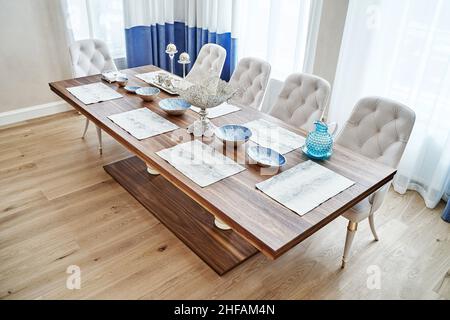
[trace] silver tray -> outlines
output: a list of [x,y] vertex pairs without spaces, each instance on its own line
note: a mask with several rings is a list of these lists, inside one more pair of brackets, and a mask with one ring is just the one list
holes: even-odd
[[155,72],[150,72],[142,74],[137,74],[136,77],[151,85],[156,87],[172,95],[177,95],[177,92],[173,89],[175,88],[169,88],[160,83],[156,81],[155,80],[156,75],[160,73],[164,73],[169,74],[171,78],[177,82],[182,82],[186,83],[182,86],[184,87],[192,85],[187,81],[180,77],[176,75],[174,75],[166,71],[153,71]]

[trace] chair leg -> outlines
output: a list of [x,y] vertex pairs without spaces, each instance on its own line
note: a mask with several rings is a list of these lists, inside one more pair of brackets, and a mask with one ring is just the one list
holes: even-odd
[[102,133],[101,128],[97,126],[96,128],[97,132],[98,139],[99,145],[99,152],[101,156],[102,154]]
[[374,221],[374,214],[372,214],[368,216],[370,227],[374,237],[375,241],[378,241],[379,239],[379,238],[376,232]]
[[358,223],[351,221],[349,221],[347,229],[347,232],[345,244],[344,251],[342,259],[342,263],[341,268],[345,268],[345,266],[348,260],[351,246],[356,232]]
[[90,121],[88,121],[90,120],[86,118],[84,131],[83,132],[82,139],[84,139],[88,129]]

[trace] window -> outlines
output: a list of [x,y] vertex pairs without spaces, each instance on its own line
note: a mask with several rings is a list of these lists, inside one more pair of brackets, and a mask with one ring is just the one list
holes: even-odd
[[238,26],[237,30],[238,46],[238,59],[247,56],[254,56],[267,60],[272,66],[272,73],[271,77],[280,80],[284,80],[290,73],[302,71],[304,66],[306,47],[310,17],[311,5],[311,0],[305,0],[279,1],[270,0],[247,0],[238,2],[237,19]]
[[78,40],[90,38],[97,38],[106,42],[114,59],[123,58],[126,56],[124,31],[123,8],[123,0],[65,0],[68,17],[68,25],[72,32],[73,40]]

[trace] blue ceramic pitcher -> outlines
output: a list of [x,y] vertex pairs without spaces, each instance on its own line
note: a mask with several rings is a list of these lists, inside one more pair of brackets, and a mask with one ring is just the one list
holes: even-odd
[[321,121],[315,121],[315,130],[310,132],[307,137],[305,145],[302,149],[305,154],[309,157],[313,159],[320,160],[325,160],[329,158],[332,154],[333,143],[334,135],[336,132],[338,127],[336,123],[332,123],[336,126],[331,134],[328,130],[331,125]]

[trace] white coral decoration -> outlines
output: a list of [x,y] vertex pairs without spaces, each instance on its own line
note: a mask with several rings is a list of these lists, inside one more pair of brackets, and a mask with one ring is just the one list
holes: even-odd
[[232,86],[232,85],[216,76],[211,76],[197,84],[195,84],[185,89],[178,89],[177,92],[180,96],[191,104],[191,105],[196,106],[202,109],[211,108],[215,107],[219,105],[228,100],[236,94],[238,90]]

